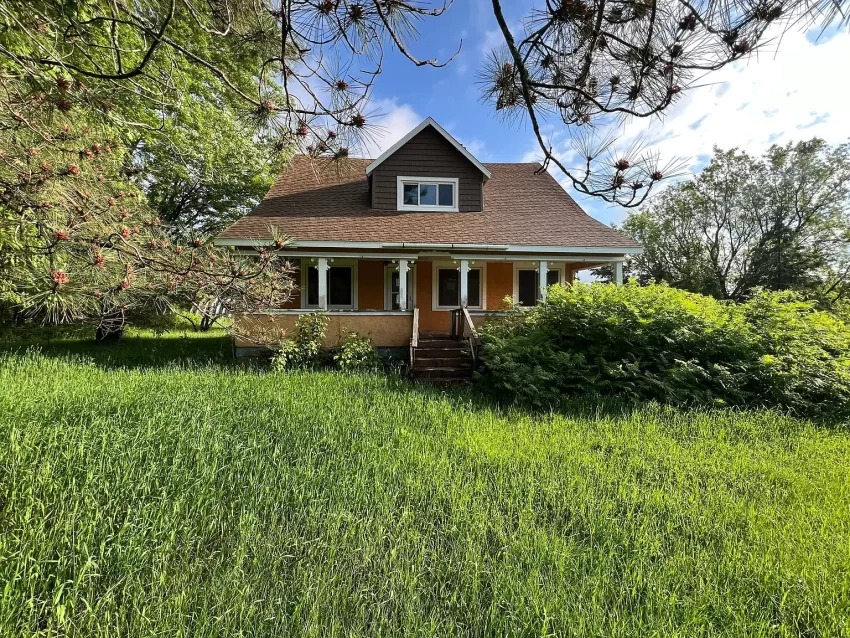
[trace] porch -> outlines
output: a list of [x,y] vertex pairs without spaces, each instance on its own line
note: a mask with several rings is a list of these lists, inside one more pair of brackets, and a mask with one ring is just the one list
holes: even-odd
[[[624,254],[530,253],[511,254],[507,251],[476,254],[421,250],[414,252],[380,252],[365,254],[352,251],[292,252],[286,255],[290,260],[298,288],[285,306],[238,317],[236,348],[249,348],[256,344],[255,335],[269,331],[284,335],[292,331],[299,316],[319,311],[329,318],[325,347],[337,347],[350,331],[368,336],[378,348],[408,348],[414,333],[445,336],[458,331],[458,309],[465,309],[470,325],[479,327],[488,317],[504,309],[507,300],[529,306],[545,300],[549,286],[573,280],[579,270],[612,263],[617,283],[621,283]],[[418,319],[414,327],[414,309]]]

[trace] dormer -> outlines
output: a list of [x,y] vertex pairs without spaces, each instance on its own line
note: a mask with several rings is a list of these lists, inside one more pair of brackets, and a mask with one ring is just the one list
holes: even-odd
[[483,186],[492,174],[470,152],[435,121],[429,117],[366,167],[366,173],[369,179],[372,208],[413,212],[479,212],[483,210]]

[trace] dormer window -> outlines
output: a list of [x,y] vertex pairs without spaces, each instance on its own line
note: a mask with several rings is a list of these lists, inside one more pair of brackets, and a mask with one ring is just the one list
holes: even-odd
[[398,210],[413,211],[435,211],[458,212],[458,178],[426,178],[399,176],[397,180],[397,186]]

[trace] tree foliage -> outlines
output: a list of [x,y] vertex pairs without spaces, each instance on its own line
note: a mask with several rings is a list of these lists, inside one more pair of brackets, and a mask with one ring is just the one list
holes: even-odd
[[[542,8],[533,10],[519,29],[509,27],[500,0],[491,1],[506,47],[493,53],[481,76],[486,96],[505,114],[516,115],[529,122],[546,160],[557,166],[580,191],[626,206],[638,206],[661,179],[674,175],[681,167],[674,162],[663,163],[655,152],[645,152],[640,145],[617,150],[614,134],[595,134],[598,127],[615,133],[626,118],[647,118],[663,112],[706,75],[757,51],[770,37],[790,27],[806,27],[819,15],[828,22],[841,14],[841,2],[800,0],[734,0],[730,2],[670,0],[547,0]],[[559,157],[543,132],[549,118],[558,120],[575,140],[573,157]]]
[[[296,146],[303,152],[341,159],[362,149],[374,115],[368,112],[369,91],[382,70],[385,49],[394,48],[416,65],[442,66],[449,61],[416,57],[411,46],[421,20],[440,17],[452,4],[451,0],[226,0],[206,3],[198,0],[138,0],[131,4],[101,0],[59,3],[48,0],[9,0],[0,11],[6,27],[0,36],[0,55],[15,73],[28,76],[64,108],[72,104],[51,85],[59,73],[87,82],[89,96],[104,109],[114,109],[115,92],[130,93],[129,102],[154,101],[163,105],[156,113],[167,113],[181,74],[189,68],[199,71],[191,95],[206,95],[208,87],[228,106],[238,103],[253,123],[278,144]],[[639,205],[657,182],[676,173],[678,166],[640,148],[616,149],[614,137],[592,131],[616,130],[625,117],[651,117],[663,112],[708,73],[750,55],[785,28],[809,26],[818,15],[827,23],[842,14],[842,3],[831,0],[735,0],[731,2],[670,0],[544,0],[528,11],[519,28],[509,26],[501,0],[492,0],[492,9],[505,43],[480,70],[484,95],[499,112],[527,119],[548,163],[554,163],[583,192],[628,206]],[[543,129],[555,117],[576,141],[577,166],[555,152]]]
[[0,159],[0,252],[5,256],[0,264],[0,277],[15,295],[14,303],[28,315],[56,323],[92,318],[99,319],[99,338],[121,335],[126,312],[140,309],[165,311],[175,306],[186,307],[209,298],[218,298],[229,310],[248,310],[284,302],[292,285],[286,278],[287,267],[275,249],[263,249],[255,256],[242,256],[230,250],[219,249],[197,238],[179,243],[171,239],[168,229],[147,205],[143,192],[121,175],[127,149],[107,136],[111,129],[79,124],[76,119],[61,114],[53,118],[52,127],[24,127],[3,131]]
[[834,301],[850,293],[850,144],[831,147],[819,139],[783,146],[772,146],[760,159],[735,149],[727,151],[716,149],[710,164],[693,180],[677,184],[662,192],[650,206],[628,217],[622,229],[644,245],[644,253],[631,259],[630,274],[643,283],[653,280],[724,299],[744,300],[756,289],[804,291]]

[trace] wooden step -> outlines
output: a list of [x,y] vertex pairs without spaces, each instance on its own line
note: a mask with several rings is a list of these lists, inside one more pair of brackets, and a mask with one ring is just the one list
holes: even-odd
[[465,347],[466,343],[455,339],[423,339],[419,338],[417,347],[434,348],[461,348]]
[[447,386],[470,382],[473,374],[473,362],[469,352],[468,343],[464,340],[460,340],[442,333],[421,334],[414,352],[412,372],[414,378],[425,380],[438,385]]
[[414,369],[432,367],[455,367],[461,369],[471,368],[473,363],[470,357],[453,357],[431,356],[422,356],[418,354],[414,360]]
[[448,358],[459,359],[466,358],[470,355],[467,350],[458,348],[416,348],[414,355],[415,359],[424,358]]
[[449,378],[454,379],[466,379],[472,377],[472,367],[460,369],[456,367],[436,366],[430,367],[414,367],[414,376],[417,378],[430,378],[428,379],[438,378],[444,380]]

